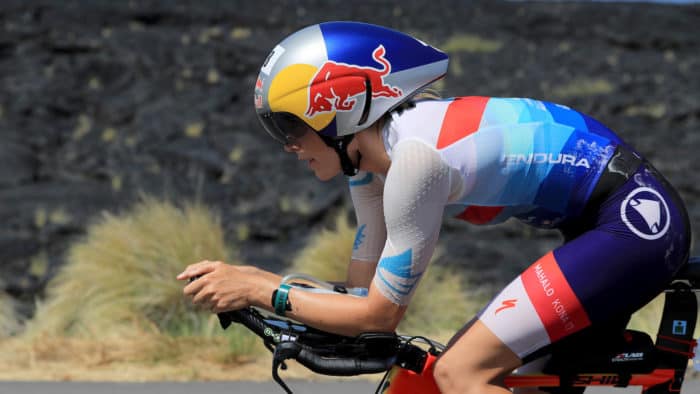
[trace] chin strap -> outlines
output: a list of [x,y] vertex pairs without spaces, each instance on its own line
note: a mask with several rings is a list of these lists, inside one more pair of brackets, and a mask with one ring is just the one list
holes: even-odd
[[347,176],[355,176],[359,171],[359,167],[361,156],[358,151],[358,159],[357,166],[353,165],[352,161],[347,152],[347,148],[354,137],[354,133],[350,135],[344,136],[336,139],[334,138],[321,135],[322,140],[330,147],[334,149],[338,155],[343,173]]

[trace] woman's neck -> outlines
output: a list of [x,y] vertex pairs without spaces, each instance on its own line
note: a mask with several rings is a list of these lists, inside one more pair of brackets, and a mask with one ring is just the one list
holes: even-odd
[[379,121],[366,129],[358,132],[348,148],[355,151],[350,157],[358,158],[361,154],[360,167],[361,170],[385,175],[388,171],[391,162],[385,148],[381,132],[383,122]]

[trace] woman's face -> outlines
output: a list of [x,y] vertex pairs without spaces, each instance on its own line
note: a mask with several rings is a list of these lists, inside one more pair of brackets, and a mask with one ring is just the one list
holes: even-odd
[[297,159],[307,161],[308,167],[314,171],[315,175],[319,180],[324,181],[330,180],[341,172],[340,160],[334,149],[325,144],[321,138],[316,132],[308,131],[301,137],[295,139],[291,142],[284,146],[284,151],[297,154]]

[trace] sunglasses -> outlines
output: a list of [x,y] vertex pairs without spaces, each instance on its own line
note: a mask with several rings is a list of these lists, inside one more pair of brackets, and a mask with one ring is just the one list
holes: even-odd
[[258,117],[265,131],[277,141],[285,145],[294,144],[300,138],[308,132],[314,130],[295,115],[287,112],[268,112],[263,114],[258,114]]

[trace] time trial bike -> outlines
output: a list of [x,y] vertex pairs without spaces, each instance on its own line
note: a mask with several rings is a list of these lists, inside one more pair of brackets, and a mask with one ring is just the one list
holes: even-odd
[[[623,328],[590,330],[552,347],[550,357],[542,372],[509,375],[504,381],[508,387],[536,387],[541,390],[559,394],[582,393],[587,386],[612,386],[616,387],[641,386],[644,394],[661,394],[680,393],[689,362],[698,350],[697,341],[693,338],[698,312],[696,293],[700,290],[700,256],[690,259],[667,287],[661,320],[654,342],[647,333]],[[321,331],[300,323],[262,312],[252,307],[218,314],[221,326],[225,329],[233,323],[242,324],[262,339],[265,345],[272,353],[272,378],[288,393],[293,393],[279,375],[279,368],[286,369],[285,360],[294,360],[315,373],[332,376],[350,376],[386,372],[376,388],[376,393],[393,394],[413,393],[438,394],[439,390],[432,376],[433,365],[446,346],[423,336],[400,335],[395,333],[365,333],[353,338]]]

